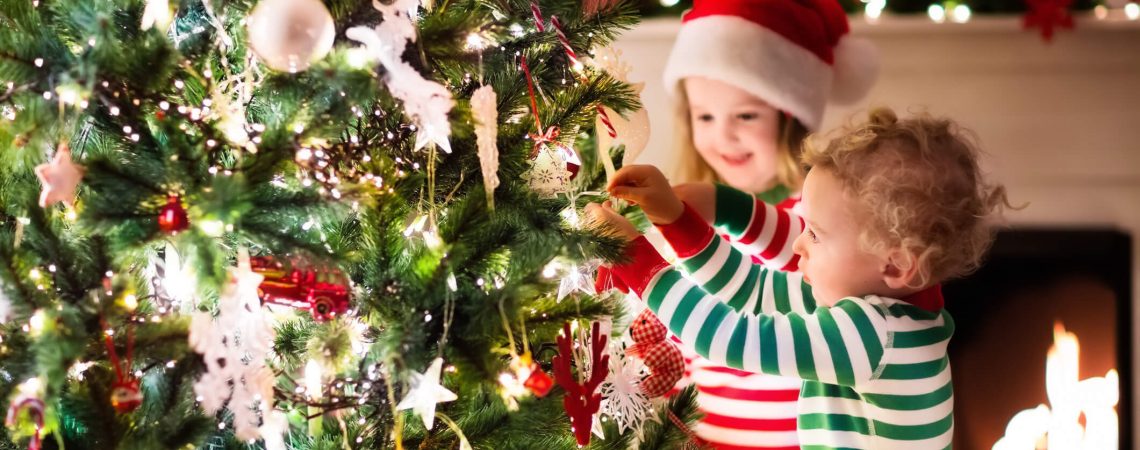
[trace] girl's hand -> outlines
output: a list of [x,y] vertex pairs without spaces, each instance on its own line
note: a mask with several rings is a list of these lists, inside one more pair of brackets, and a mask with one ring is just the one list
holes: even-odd
[[716,186],[712,183],[700,182],[681,184],[673,187],[674,193],[686,204],[692,208],[708,223],[713,223],[715,219],[716,205]]
[[631,165],[623,168],[616,173],[608,188],[610,194],[615,197],[629,201],[640,206],[651,222],[660,225],[667,225],[677,220],[684,213],[684,203],[677,197],[665,176],[655,167],[647,165]]

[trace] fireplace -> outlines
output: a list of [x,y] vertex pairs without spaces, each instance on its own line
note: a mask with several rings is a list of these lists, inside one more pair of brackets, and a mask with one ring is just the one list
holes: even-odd
[[[1016,229],[1000,232],[984,265],[974,275],[945,284],[946,307],[955,320],[956,330],[949,347],[955,387],[955,449],[990,450],[1003,435],[1014,414],[1050,404],[1046,386],[1046,362],[1055,338],[1074,336],[1080,343],[1079,373],[1074,375],[1080,380],[1106,376],[1112,368],[1119,374],[1119,400],[1115,408],[1119,418],[1119,448],[1132,448],[1131,417],[1132,364],[1131,341],[1132,261],[1130,237],[1120,231],[1103,229]],[[1078,417],[1083,427],[1091,419],[1083,414]]]

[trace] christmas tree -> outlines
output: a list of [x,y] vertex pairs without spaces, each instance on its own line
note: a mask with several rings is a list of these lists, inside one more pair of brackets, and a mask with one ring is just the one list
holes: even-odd
[[636,388],[643,369],[621,352],[622,329],[591,324],[628,321],[621,298],[593,292],[593,268],[620,259],[623,242],[579,219],[579,207],[594,199],[622,153],[644,145],[637,93],[609,42],[636,22],[634,7],[609,1],[431,0],[0,0],[0,392],[9,413],[0,448],[120,449],[563,448],[679,448],[690,440],[684,425],[694,417],[691,391],[651,403]]

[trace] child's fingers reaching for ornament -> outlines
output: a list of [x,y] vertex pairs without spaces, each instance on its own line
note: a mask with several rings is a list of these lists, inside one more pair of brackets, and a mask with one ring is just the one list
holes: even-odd
[[616,234],[629,240],[633,240],[640,236],[640,232],[630,221],[613,210],[607,201],[605,204],[591,203],[585,206],[585,210],[591,221],[597,226],[605,227]]
[[625,167],[617,172],[609,184],[608,190],[613,197],[627,200],[640,206],[650,220],[656,224],[670,224],[679,218],[684,210],[684,205],[674,192],[667,179],[656,167],[645,165],[633,165]]

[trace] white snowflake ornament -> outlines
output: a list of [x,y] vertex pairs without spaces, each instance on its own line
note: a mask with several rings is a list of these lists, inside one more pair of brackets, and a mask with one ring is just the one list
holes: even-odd
[[648,417],[653,416],[653,408],[651,400],[645,396],[641,388],[641,380],[644,375],[645,366],[639,359],[626,357],[623,342],[619,340],[610,344],[609,375],[600,387],[600,391],[603,397],[599,413],[608,416],[617,426],[619,433],[623,434],[628,430],[640,430],[643,423]]
[[189,345],[203,356],[207,369],[195,383],[193,389],[202,408],[211,415],[226,407],[233,415],[235,436],[242,440],[265,439],[270,442],[278,440],[271,416],[265,418],[261,413],[272,414],[275,376],[265,363],[265,358],[270,352],[275,334],[269,315],[264,313],[256,291],[264,276],[250,270],[248,254],[243,251],[239,258],[239,267],[230,270],[230,278],[219,299],[219,312],[216,318],[205,312],[195,313],[190,324]]

